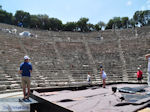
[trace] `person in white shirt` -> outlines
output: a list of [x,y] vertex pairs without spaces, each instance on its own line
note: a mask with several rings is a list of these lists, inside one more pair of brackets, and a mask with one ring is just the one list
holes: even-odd
[[87,77],[87,82],[90,83],[91,83],[91,76],[89,71]]
[[107,76],[105,72],[104,71],[103,67],[101,65],[100,68],[100,74],[102,78],[103,82],[103,88],[105,88],[106,84],[106,80]]

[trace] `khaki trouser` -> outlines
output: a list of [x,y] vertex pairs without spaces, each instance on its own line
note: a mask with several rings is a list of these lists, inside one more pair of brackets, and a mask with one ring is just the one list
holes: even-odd
[[26,76],[22,76],[22,87],[26,87],[27,84],[27,87],[30,87],[30,77]]

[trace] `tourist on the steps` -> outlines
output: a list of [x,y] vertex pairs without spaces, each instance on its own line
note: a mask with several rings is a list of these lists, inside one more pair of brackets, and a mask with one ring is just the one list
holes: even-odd
[[107,76],[102,66],[100,66],[100,74],[102,78],[103,82],[103,88],[105,88],[106,84],[106,78]]
[[140,71],[140,67],[136,68],[138,69],[137,74],[137,78],[138,82],[142,82],[143,76],[142,77],[143,74],[141,69]]
[[[30,58],[28,56],[24,56],[24,61],[25,62],[21,63],[19,73],[20,73],[22,77],[21,76],[22,80],[22,84],[23,92],[24,97],[23,100],[26,99],[28,99],[30,94],[30,78],[32,70],[32,66],[30,62],[29,61]],[[27,86],[27,90],[28,90],[26,95],[26,88]]]
[[149,54],[145,55],[145,56],[148,61],[148,70],[147,68],[148,76],[148,82],[147,80],[149,87],[150,85],[150,54]]
[[91,81],[91,75],[89,71],[87,77],[87,81],[90,85]]

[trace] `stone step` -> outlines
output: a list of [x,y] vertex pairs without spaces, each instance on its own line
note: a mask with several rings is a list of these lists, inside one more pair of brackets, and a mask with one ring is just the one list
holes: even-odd
[[0,74],[4,74],[5,72],[2,70],[0,70]]
[[50,82],[68,82],[69,80],[68,79],[60,80],[56,79],[58,80],[31,80],[31,82],[41,83]]
[[7,86],[5,85],[0,85],[0,91],[3,91],[7,89]]
[[10,87],[12,89],[20,89],[21,88],[21,84],[11,84]]
[[2,77],[1,79],[0,77],[0,81],[6,81],[4,80],[9,81],[13,81],[15,79],[11,78]]
[[16,84],[20,84],[21,82],[21,80],[17,80],[19,81],[0,81],[0,85],[4,85],[2,84],[7,85]]

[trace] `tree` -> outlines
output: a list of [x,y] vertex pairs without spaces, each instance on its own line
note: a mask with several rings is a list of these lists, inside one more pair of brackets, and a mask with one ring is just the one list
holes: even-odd
[[103,22],[102,21],[98,22],[95,26],[95,29],[98,31],[105,27],[107,25]]
[[121,18],[119,17],[114,17],[113,19],[114,23],[114,27],[120,29],[122,26],[121,22]]
[[130,19],[129,22],[129,26],[133,28],[134,28],[136,23],[135,23],[134,19]]
[[142,20],[142,25],[144,26],[149,24],[150,18],[150,10],[147,10],[143,11],[143,12],[141,16],[143,17]]
[[49,30],[49,16],[45,14],[43,15],[37,15],[38,20],[35,21],[40,22],[36,25],[41,29],[44,29]]
[[4,23],[6,12],[2,10],[0,10],[0,22]]
[[149,20],[150,20],[150,10],[147,10],[143,11],[136,11],[133,16],[133,18],[137,25],[139,25],[139,24],[143,26],[147,25]]
[[113,29],[114,25],[114,20],[112,19],[110,19],[106,26],[106,29]]
[[134,15],[133,14],[133,18],[137,25],[140,24],[142,24],[143,13],[142,15],[143,11],[136,11]]
[[12,24],[12,15],[13,17],[12,13],[9,13],[4,10],[0,9],[0,22],[10,24]]
[[76,31],[77,26],[76,22],[67,22],[64,26],[64,30],[67,31]]
[[127,17],[122,17],[121,19],[122,27],[124,28],[128,28],[129,22],[129,18]]
[[49,18],[49,22],[48,23],[50,31],[51,30],[58,31],[58,30],[62,30],[63,25],[61,20],[60,20],[56,18]]
[[37,15],[31,15],[30,18],[30,28],[39,28],[40,24],[39,25],[40,21]]
[[94,24],[96,25],[94,26],[96,31],[100,31],[101,29],[98,24]]
[[89,23],[88,22],[87,27],[88,31],[94,31],[95,30],[95,26],[93,24]]
[[120,29],[122,27],[121,20],[121,18],[119,17],[115,17],[112,19],[110,19],[106,26],[106,29],[112,29],[114,28],[117,29],[115,28]]
[[80,19],[77,23],[77,25],[79,29],[81,32],[85,32],[88,31],[87,22],[90,20],[87,18],[80,18]]
[[13,17],[12,13],[6,13],[4,23],[11,24],[12,24],[12,17]]
[[12,20],[11,24],[14,25],[16,25],[16,20],[14,16],[12,16]]
[[22,23],[24,27],[29,27],[30,25],[30,14],[27,12],[21,11],[23,10],[18,10],[19,11],[16,11],[15,16],[16,22],[16,26],[19,22],[23,22]]

